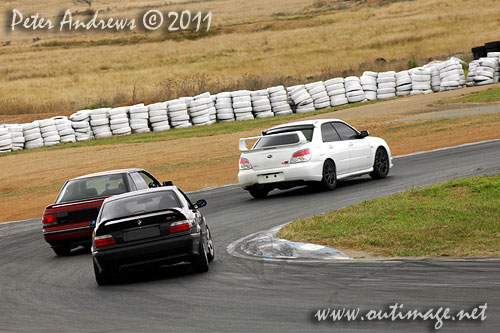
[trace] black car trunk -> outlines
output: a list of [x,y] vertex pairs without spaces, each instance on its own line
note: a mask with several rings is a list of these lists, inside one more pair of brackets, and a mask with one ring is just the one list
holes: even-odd
[[156,213],[143,214],[123,219],[108,221],[100,225],[96,231],[96,236],[105,235],[112,235],[117,245],[144,239],[169,235],[169,231],[171,223],[179,221],[186,220],[186,218],[181,212],[174,210],[168,210]]

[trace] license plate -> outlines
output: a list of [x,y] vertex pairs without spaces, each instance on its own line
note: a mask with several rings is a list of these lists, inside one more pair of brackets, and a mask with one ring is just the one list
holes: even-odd
[[124,242],[137,240],[152,237],[159,236],[160,232],[159,227],[155,226],[156,227],[149,227],[137,229],[132,230],[124,232]]
[[258,175],[258,181],[260,184],[267,183],[277,182],[284,181],[284,174],[282,173],[272,173],[270,174]]

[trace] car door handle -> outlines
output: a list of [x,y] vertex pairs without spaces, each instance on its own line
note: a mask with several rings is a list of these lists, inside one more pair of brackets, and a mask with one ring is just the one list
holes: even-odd
[[335,147],[332,145],[327,146],[330,148],[328,149],[333,149]]
[[349,142],[349,147],[352,147],[353,145],[353,143],[351,142]]

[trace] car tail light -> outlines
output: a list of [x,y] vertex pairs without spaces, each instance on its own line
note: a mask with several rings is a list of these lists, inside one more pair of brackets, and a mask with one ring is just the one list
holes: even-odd
[[247,158],[242,157],[241,159],[240,157],[240,169],[243,170],[248,170],[253,168],[251,164]]
[[179,222],[175,222],[171,223],[170,228],[170,233],[174,233],[184,231],[191,230],[192,226],[190,222],[188,221],[177,221]]
[[94,238],[94,241],[95,247],[101,247],[111,245],[116,243],[112,235],[102,235],[102,236],[98,236]]
[[297,163],[306,162],[310,160],[311,158],[311,153],[309,148],[308,148],[297,151],[293,154],[291,159],[290,162],[291,163]]
[[57,217],[54,215],[44,215],[42,221],[43,226],[52,226],[57,224]]

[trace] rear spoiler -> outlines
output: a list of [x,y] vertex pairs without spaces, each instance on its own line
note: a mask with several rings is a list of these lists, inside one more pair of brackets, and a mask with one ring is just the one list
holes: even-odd
[[[273,134],[262,136],[251,137],[245,138],[241,138],[239,141],[239,150],[242,152],[246,152],[250,150],[253,151],[258,151],[275,148],[280,147],[286,147],[298,145],[307,143],[307,140],[302,131],[297,131],[293,132],[289,132],[283,133]],[[265,137],[271,137],[291,135],[293,134],[297,136],[297,142],[290,144],[279,145],[273,146],[269,146],[261,148],[253,149],[255,148],[248,149],[247,144],[246,146],[246,141],[255,140],[259,140]]]

